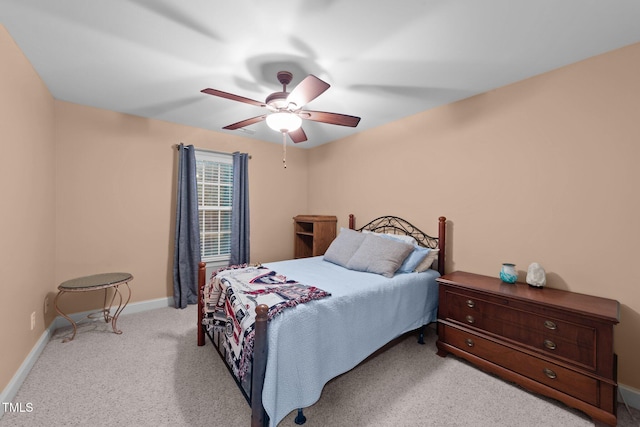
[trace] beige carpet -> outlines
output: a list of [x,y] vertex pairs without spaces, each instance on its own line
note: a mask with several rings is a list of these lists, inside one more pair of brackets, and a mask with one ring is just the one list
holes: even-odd
[[[49,342],[13,402],[31,406],[31,412],[7,412],[0,420],[0,427],[9,426],[249,426],[250,410],[227,370],[210,343],[203,347],[196,346],[196,306],[191,306],[184,310],[165,308],[122,316],[117,324],[125,333],[116,336],[103,321],[83,324],[73,342],[61,344],[62,330]],[[557,402],[531,394],[516,386],[484,373],[454,357],[441,358],[435,355],[435,333],[430,329],[426,345],[419,345],[410,337],[371,360],[329,383],[318,402],[305,410],[308,426],[577,426],[593,426],[588,417]],[[619,405],[619,426],[638,426],[624,407]],[[281,421],[280,426],[294,426],[294,412]],[[636,420],[640,420],[640,411],[633,410]]]

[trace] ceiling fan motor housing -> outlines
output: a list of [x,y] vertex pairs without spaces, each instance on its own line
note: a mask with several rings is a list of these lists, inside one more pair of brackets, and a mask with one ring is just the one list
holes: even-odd
[[283,85],[281,92],[276,92],[271,94],[266,98],[265,103],[270,107],[275,110],[279,111],[283,109],[287,109],[289,106],[287,99],[289,94],[286,90],[286,86],[291,83],[293,76],[292,72],[284,71],[279,71],[277,74],[278,81]]
[[289,93],[287,92],[275,92],[266,97],[265,103],[270,107],[275,110],[279,110],[287,108],[288,104],[287,100]]

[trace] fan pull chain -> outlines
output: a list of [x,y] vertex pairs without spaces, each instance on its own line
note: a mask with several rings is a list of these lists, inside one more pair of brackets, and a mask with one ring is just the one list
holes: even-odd
[[283,165],[285,170],[287,168],[286,163],[286,138],[287,134],[286,132],[282,132],[283,140]]

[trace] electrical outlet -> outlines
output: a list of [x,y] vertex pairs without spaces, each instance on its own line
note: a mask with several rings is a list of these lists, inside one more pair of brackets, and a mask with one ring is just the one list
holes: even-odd
[[31,329],[32,331],[35,327],[36,319],[36,312],[32,312],[31,317]]
[[47,295],[44,300],[44,314],[46,314],[48,313],[49,305],[49,298]]

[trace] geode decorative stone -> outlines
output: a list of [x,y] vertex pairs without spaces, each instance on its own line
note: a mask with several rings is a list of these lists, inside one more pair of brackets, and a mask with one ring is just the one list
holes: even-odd
[[529,265],[527,272],[526,281],[530,286],[537,287],[542,287],[546,285],[546,274],[544,268],[539,264],[534,262]]

